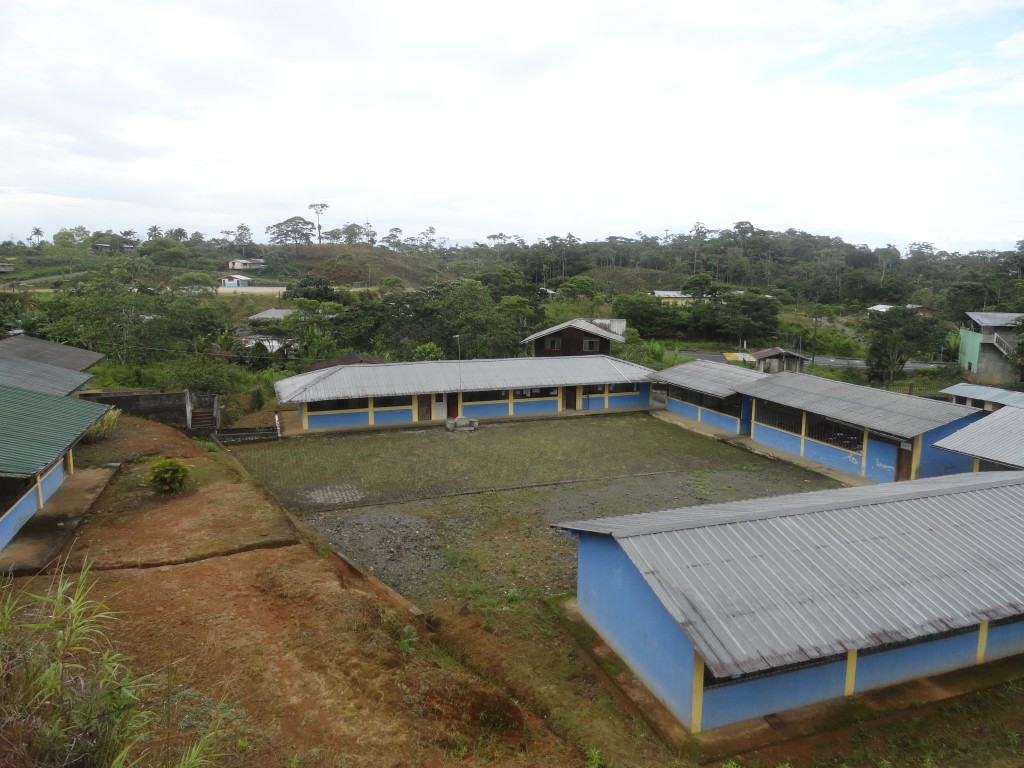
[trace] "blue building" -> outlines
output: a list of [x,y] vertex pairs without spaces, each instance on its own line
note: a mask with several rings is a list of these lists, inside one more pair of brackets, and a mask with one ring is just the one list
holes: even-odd
[[754,381],[736,384],[735,389],[751,401],[750,437],[756,442],[879,482],[923,478],[971,471],[972,460],[935,448],[934,443],[984,416],[983,411],[966,406],[896,393],[798,373],[779,373]]
[[694,733],[1024,652],[1024,473],[1020,471],[947,476],[891,485],[875,485],[558,524],[578,538],[578,603],[581,614],[671,712]]
[[741,384],[755,382],[765,378],[768,374],[745,368],[712,361],[696,360],[654,373],[650,376],[650,381],[667,386],[666,410],[698,423],[736,435],[749,435],[751,430],[751,401],[740,394],[736,387]]
[[977,472],[1017,469],[1024,469],[1024,408],[1010,406],[1002,408],[950,435],[937,442],[935,447],[966,457],[973,462],[973,470]]
[[650,369],[600,354],[572,357],[520,358],[343,365],[310,372],[278,381],[274,387],[280,403],[298,403],[301,431],[434,422],[459,417],[479,419],[553,415],[572,412],[650,409]]

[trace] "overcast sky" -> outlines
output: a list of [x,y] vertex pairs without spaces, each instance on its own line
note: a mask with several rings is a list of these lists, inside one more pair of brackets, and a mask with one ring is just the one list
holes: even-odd
[[381,235],[398,226],[409,237],[432,225],[449,240],[467,243],[501,232],[533,239],[570,232],[583,239],[687,232],[697,220],[716,230],[742,220],[768,230],[798,229],[877,247],[927,241],[947,250],[1010,249],[1024,236],[1024,0],[773,0],[769,2],[636,1],[396,2],[280,0],[0,0],[0,239],[25,239],[36,225],[47,233],[81,224],[92,230],[184,227],[213,236],[244,221],[263,242],[265,227],[297,214],[313,219],[308,203],[325,202],[324,230],[369,219]]

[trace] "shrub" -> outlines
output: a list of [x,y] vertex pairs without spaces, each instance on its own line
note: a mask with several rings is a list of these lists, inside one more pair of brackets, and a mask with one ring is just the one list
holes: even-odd
[[83,439],[87,443],[97,442],[106,438],[111,434],[116,427],[121,411],[116,408],[111,408],[87,431]]
[[185,490],[192,481],[193,477],[192,467],[180,459],[174,458],[157,458],[147,474],[146,479],[157,493],[179,493]]

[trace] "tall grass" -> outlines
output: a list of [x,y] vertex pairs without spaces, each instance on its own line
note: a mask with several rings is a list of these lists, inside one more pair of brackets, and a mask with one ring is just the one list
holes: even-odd
[[[138,766],[147,755],[142,745],[150,736],[156,717],[141,702],[150,685],[130,671],[126,658],[113,648],[106,633],[116,617],[103,603],[91,597],[95,584],[87,567],[72,578],[59,572],[40,593],[16,588],[11,578],[0,585],[0,768],[48,768],[52,766],[74,766],[78,768]],[[178,768],[204,764],[204,755],[209,751],[210,737],[205,735],[174,764]]]

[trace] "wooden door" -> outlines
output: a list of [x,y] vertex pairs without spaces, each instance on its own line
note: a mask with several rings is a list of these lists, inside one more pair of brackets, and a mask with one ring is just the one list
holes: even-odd
[[457,418],[459,414],[459,393],[449,393],[447,396],[447,418]]
[[563,410],[577,410],[577,388],[575,387],[567,386],[563,388],[564,394]]
[[433,397],[430,395],[418,395],[418,410],[417,421],[428,421],[432,420],[432,403]]
[[903,442],[898,446],[896,469],[896,481],[910,480],[912,475],[913,461],[913,455],[912,444]]

